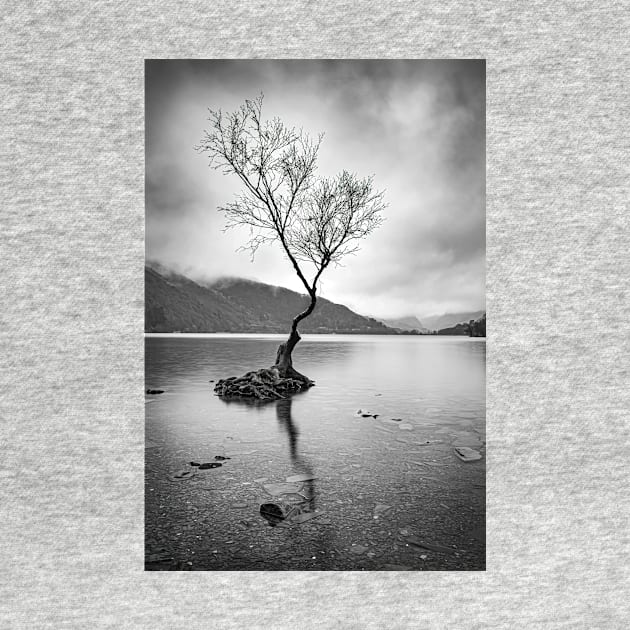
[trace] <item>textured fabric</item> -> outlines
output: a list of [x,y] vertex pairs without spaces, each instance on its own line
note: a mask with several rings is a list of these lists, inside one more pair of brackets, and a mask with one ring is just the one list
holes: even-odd
[[[2,37],[2,252],[3,270],[1,418],[2,422],[0,624],[3,628],[141,628],[146,627],[303,628],[625,628],[630,615],[628,600],[628,319],[627,195],[628,191],[628,4],[619,2],[496,3],[318,2],[63,3],[4,3]],[[470,57],[487,58],[488,116],[488,426],[487,571],[478,573],[152,573],[143,571],[143,63],[150,58],[274,57]]]

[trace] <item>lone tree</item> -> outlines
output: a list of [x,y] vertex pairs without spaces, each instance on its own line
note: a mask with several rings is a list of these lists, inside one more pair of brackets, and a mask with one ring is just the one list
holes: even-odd
[[381,211],[385,208],[383,193],[373,190],[373,177],[360,178],[346,171],[330,178],[316,176],[317,157],[323,134],[313,139],[301,129],[289,128],[277,118],[262,120],[263,95],[253,100],[247,100],[237,111],[230,113],[210,110],[209,126],[196,150],[209,155],[211,167],[239,178],[243,189],[234,201],[219,208],[226,216],[226,228],[249,226],[249,238],[242,248],[254,254],[262,244],[279,243],[310,298],[308,307],[293,318],[288,340],[279,346],[275,363],[270,369],[251,372],[240,378],[233,377],[218,382],[214,390],[224,397],[251,397],[267,400],[283,398],[288,394],[313,386],[313,382],[292,367],[292,351],[300,340],[298,324],[311,314],[316,306],[318,282],[326,268],[359,249],[359,242],[382,223]]

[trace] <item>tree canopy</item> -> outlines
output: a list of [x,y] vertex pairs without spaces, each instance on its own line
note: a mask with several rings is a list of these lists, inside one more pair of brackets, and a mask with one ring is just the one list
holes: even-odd
[[[243,184],[243,190],[235,200],[219,208],[226,215],[226,227],[246,226],[250,229],[249,239],[243,247],[254,254],[261,245],[279,242],[309,295],[314,301],[319,279],[326,268],[359,249],[359,242],[383,222],[382,211],[386,206],[383,193],[374,190],[372,177],[360,178],[346,170],[333,177],[318,177],[316,173],[318,153],[324,134],[313,138],[301,129],[289,128],[278,118],[262,120],[263,95],[253,100],[248,100],[236,111],[230,113],[210,109],[210,129],[205,131],[197,150],[210,156],[210,166],[227,174],[236,174]],[[306,269],[312,265],[312,273],[307,276]]]

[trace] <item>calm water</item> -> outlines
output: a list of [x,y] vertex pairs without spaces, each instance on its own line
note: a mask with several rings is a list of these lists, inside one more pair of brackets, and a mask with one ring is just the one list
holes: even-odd
[[[146,387],[166,390],[161,396],[146,396],[147,475],[146,504],[147,552],[169,555],[193,569],[376,569],[399,563],[414,569],[478,569],[484,566],[485,552],[480,533],[485,523],[485,340],[460,337],[420,337],[304,335],[293,354],[294,366],[316,382],[316,386],[291,400],[259,406],[224,402],[214,395],[212,381],[272,365],[281,335],[148,335],[146,339]],[[304,489],[313,495],[312,509],[323,511],[321,516],[291,529],[271,528],[258,513],[260,503],[271,499],[262,484],[281,482],[293,474],[307,474],[317,478]],[[191,480],[177,481],[170,477],[194,461],[213,461],[215,456],[230,457],[221,468],[200,472]],[[452,554],[441,554],[407,545],[406,534],[457,548]],[[469,446],[481,452],[483,460],[465,464],[453,455],[453,446]],[[356,416],[359,409],[379,414],[376,419]],[[381,515],[376,505],[389,506]]]

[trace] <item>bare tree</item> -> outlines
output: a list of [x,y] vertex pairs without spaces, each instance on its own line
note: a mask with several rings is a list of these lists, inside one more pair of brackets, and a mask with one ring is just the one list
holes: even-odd
[[326,268],[359,249],[359,242],[382,223],[381,211],[385,208],[382,192],[374,191],[372,177],[360,179],[346,170],[332,178],[320,178],[316,176],[317,157],[323,134],[313,139],[301,129],[288,128],[277,117],[264,122],[262,115],[263,95],[253,100],[248,100],[235,112],[210,111],[210,129],[205,131],[197,150],[210,156],[210,166],[227,174],[236,175],[243,183],[243,190],[234,201],[220,208],[226,215],[226,227],[247,226],[250,232],[248,242],[242,247],[251,251],[253,257],[260,245],[278,242],[311,299],[308,307],[293,318],[288,340],[279,347],[274,368],[282,379],[294,379],[307,386],[313,383],[292,367],[292,351],[300,339],[298,324],[313,312],[316,305],[318,284]]

